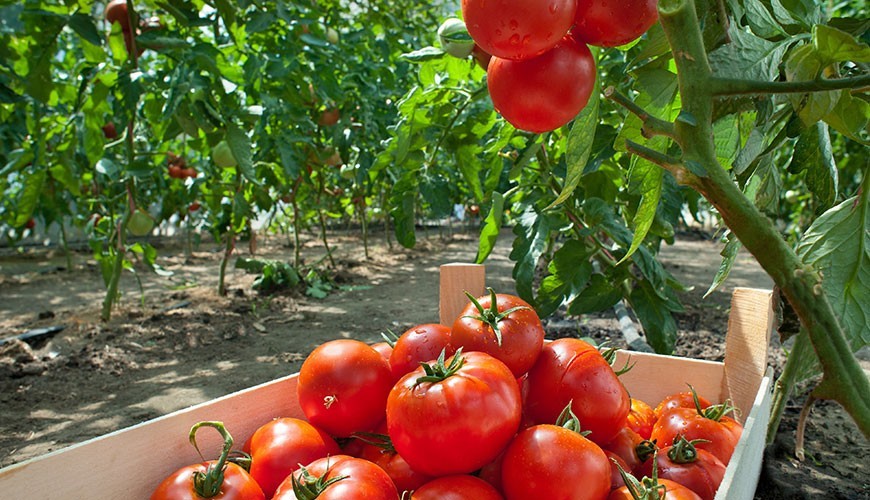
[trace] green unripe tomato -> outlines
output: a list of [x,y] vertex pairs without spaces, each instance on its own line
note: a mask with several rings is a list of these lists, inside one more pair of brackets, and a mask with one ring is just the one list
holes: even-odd
[[127,228],[130,233],[135,236],[144,236],[150,234],[154,227],[155,223],[152,217],[148,213],[141,209],[137,209],[130,217]]
[[222,168],[229,168],[237,166],[238,163],[227,142],[222,139],[212,150],[212,159],[216,165]]
[[329,43],[334,45],[339,42],[339,34],[336,30],[331,27],[327,27],[326,32],[326,38]]
[[471,54],[474,47],[474,41],[469,34],[463,21],[456,18],[449,18],[442,23],[438,30],[438,34],[441,45],[444,51],[454,57],[462,59],[466,58]]

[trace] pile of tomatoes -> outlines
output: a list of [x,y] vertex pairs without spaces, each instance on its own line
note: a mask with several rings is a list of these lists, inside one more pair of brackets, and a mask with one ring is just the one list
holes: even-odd
[[[333,340],[317,347],[305,360],[298,376],[296,398],[306,418],[278,418],[263,425],[244,444],[246,471],[227,458],[231,440],[220,460],[188,467],[164,481],[151,499],[196,498],[195,486],[214,485],[216,471],[224,471],[223,498],[322,499],[436,499],[632,499],[648,491],[646,498],[713,499],[743,428],[727,414],[733,407],[712,404],[692,391],[676,393],[652,407],[630,396],[609,361],[614,351],[602,351],[581,339],[565,338],[545,343],[543,326],[535,312],[522,298],[491,292],[471,300],[453,326],[430,324],[414,326],[391,343],[368,344],[352,339]],[[258,493],[233,494],[233,488],[255,488]]]
[[492,55],[487,67],[487,82],[494,107],[509,122],[519,129],[540,133],[557,129],[570,121],[585,107],[592,92],[596,77],[595,61],[587,45],[613,47],[627,44],[644,34],[657,20],[657,0],[548,0],[544,2],[532,0],[462,0],[461,7],[467,30],[476,45],[474,56],[480,62],[482,53]]

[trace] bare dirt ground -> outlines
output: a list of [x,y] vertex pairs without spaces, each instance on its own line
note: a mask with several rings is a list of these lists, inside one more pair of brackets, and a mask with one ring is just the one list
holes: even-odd
[[[104,291],[99,271],[87,253],[75,254],[73,268],[66,269],[65,259],[56,252],[39,249],[0,258],[0,337],[8,337],[41,327],[64,326],[64,330],[48,339],[29,343],[15,341],[0,345],[0,468],[36,456],[297,371],[308,352],[323,342],[340,336],[375,342],[386,329],[399,333],[415,324],[437,321],[438,267],[447,262],[472,262],[476,251],[476,235],[470,232],[448,235],[431,231],[411,251],[376,240],[367,260],[357,234],[332,236],[338,266],[333,273],[338,290],[321,300],[297,293],[262,296],[250,289],[255,276],[228,269],[229,296],[216,295],[219,248],[204,244],[189,258],[171,241],[158,244],[159,264],[174,274],[166,278],[138,268],[144,294],[140,294],[136,279],[127,272],[122,281],[124,295],[109,324],[98,321]],[[801,463],[790,457],[798,405],[788,407],[779,440],[768,450],[757,498],[868,498],[868,443],[835,405],[817,405],[808,429],[808,461]],[[686,237],[661,253],[666,266],[684,283],[695,287],[682,297],[687,311],[678,315],[680,330],[676,354],[722,360],[730,294],[736,285],[770,289],[772,284],[750,256],[740,256],[726,285],[706,299],[701,299],[719,264],[719,245],[701,237]],[[584,318],[545,318],[548,336],[587,336],[622,343],[617,322],[610,313]],[[504,232],[487,264],[487,283],[500,291],[513,292],[510,233]],[[261,242],[257,257],[292,261],[293,250],[280,235]],[[324,255],[318,240],[309,238],[302,253],[311,262]],[[777,349],[770,363],[781,366],[782,352]]]

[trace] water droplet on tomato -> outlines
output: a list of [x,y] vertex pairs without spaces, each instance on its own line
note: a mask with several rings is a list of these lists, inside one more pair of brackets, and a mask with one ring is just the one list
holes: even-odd
[[518,24],[517,20],[512,20],[509,22],[509,26],[512,31],[516,31],[519,27],[519,22]]
[[510,37],[509,42],[512,45],[520,45],[521,41],[521,39],[519,35],[515,34]]

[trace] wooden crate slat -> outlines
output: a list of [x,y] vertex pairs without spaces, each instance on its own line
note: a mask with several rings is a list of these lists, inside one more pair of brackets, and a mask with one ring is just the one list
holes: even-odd
[[449,263],[440,266],[440,290],[439,313],[440,323],[447,326],[451,326],[468,302],[464,292],[467,291],[475,297],[481,296],[485,291],[485,266],[480,264]]
[[734,405],[738,408],[737,419],[742,422],[754,402],[762,379],[767,369],[768,347],[774,323],[774,316],[770,291],[746,288],[735,288],[732,296],[725,350],[725,378],[726,388]]

